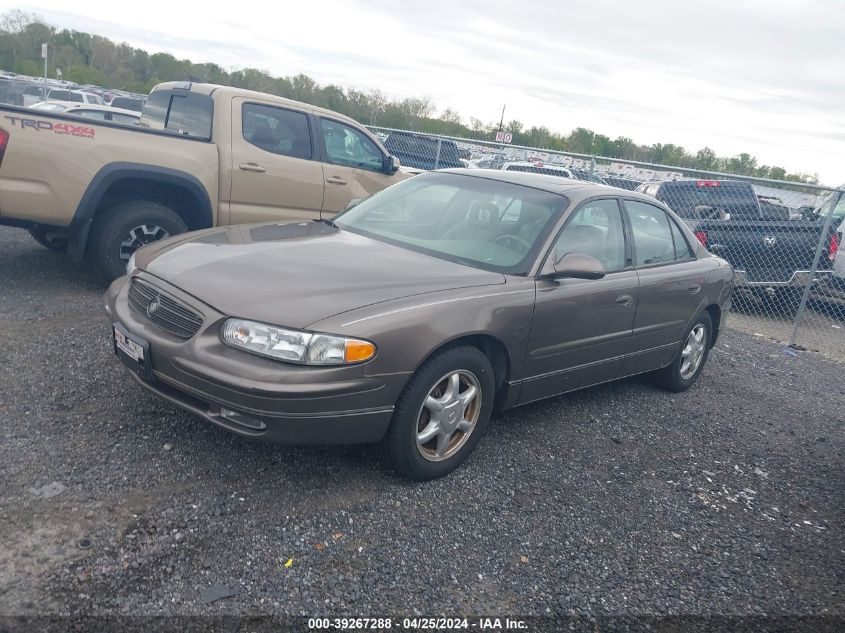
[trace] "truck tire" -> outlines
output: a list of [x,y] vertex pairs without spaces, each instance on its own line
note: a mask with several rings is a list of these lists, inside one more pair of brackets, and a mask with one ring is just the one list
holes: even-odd
[[29,232],[33,239],[42,246],[50,250],[61,253],[67,253],[68,241],[66,237],[56,236],[57,235],[50,236],[45,230],[38,228],[30,228]]
[[99,214],[95,220],[88,240],[87,253],[89,261],[99,275],[108,282],[125,274],[128,261],[134,251],[146,244],[188,231],[188,227],[179,215],[171,209],[159,203],[141,200],[136,200],[119,203]]

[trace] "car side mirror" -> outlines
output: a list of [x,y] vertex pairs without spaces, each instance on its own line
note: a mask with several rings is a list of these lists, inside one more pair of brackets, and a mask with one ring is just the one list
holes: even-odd
[[554,264],[554,277],[594,280],[603,278],[606,274],[605,268],[599,260],[589,255],[575,252],[566,254]]
[[395,174],[399,170],[400,162],[398,158],[392,155],[387,155],[384,160],[384,171],[389,175]]

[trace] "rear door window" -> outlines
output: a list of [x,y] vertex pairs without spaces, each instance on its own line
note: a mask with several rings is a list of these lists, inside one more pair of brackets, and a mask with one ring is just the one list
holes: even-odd
[[645,266],[673,262],[676,258],[676,253],[672,230],[672,222],[663,210],[650,204],[638,201],[626,200],[624,204],[631,226],[636,256],[636,266]]
[[675,248],[675,260],[683,260],[693,258],[694,254],[690,246],[683,233],[676,223],[671,218],[669,219]]
[[312,159],[312,144],[307,115],[301,112],[253,103],[244,103],[242,110],[242,137],[249,143],[266,151],[302,159]]

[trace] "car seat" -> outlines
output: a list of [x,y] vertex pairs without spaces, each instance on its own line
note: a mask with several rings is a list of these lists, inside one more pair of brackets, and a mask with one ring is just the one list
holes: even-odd
[[463,221],[451,227],[444,232],[443,239],[454,240],[492,241],[497,235],[496,228],[499,222],[499,208],[494,204],[473,199]]

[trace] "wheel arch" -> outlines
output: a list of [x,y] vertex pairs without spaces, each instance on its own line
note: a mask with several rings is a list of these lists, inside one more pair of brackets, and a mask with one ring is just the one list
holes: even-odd
[[104,166],[94,177],[82,197],[70,226],[69,254],[77,261],[81,260],[85,252],[91,227],[96,217],[118,202],[133,200],[148,200],[161,203],[172,208],[185,222],[192,231],[213,226],[213,209],[208,192],[199,180],[189,173],[164,167],[124,162],[117,162]]
[[442,343],[427,354],[414,369],[415,373],[423,363],[433,356],[447,349],[467,345],[478,349],[487,356],[493,368],[494,379],[496,392],[495,401],[495,410],[500,410],[507,398],[512,361],[508,348],[499,338],[491,334],[482,332],[461,335]]

